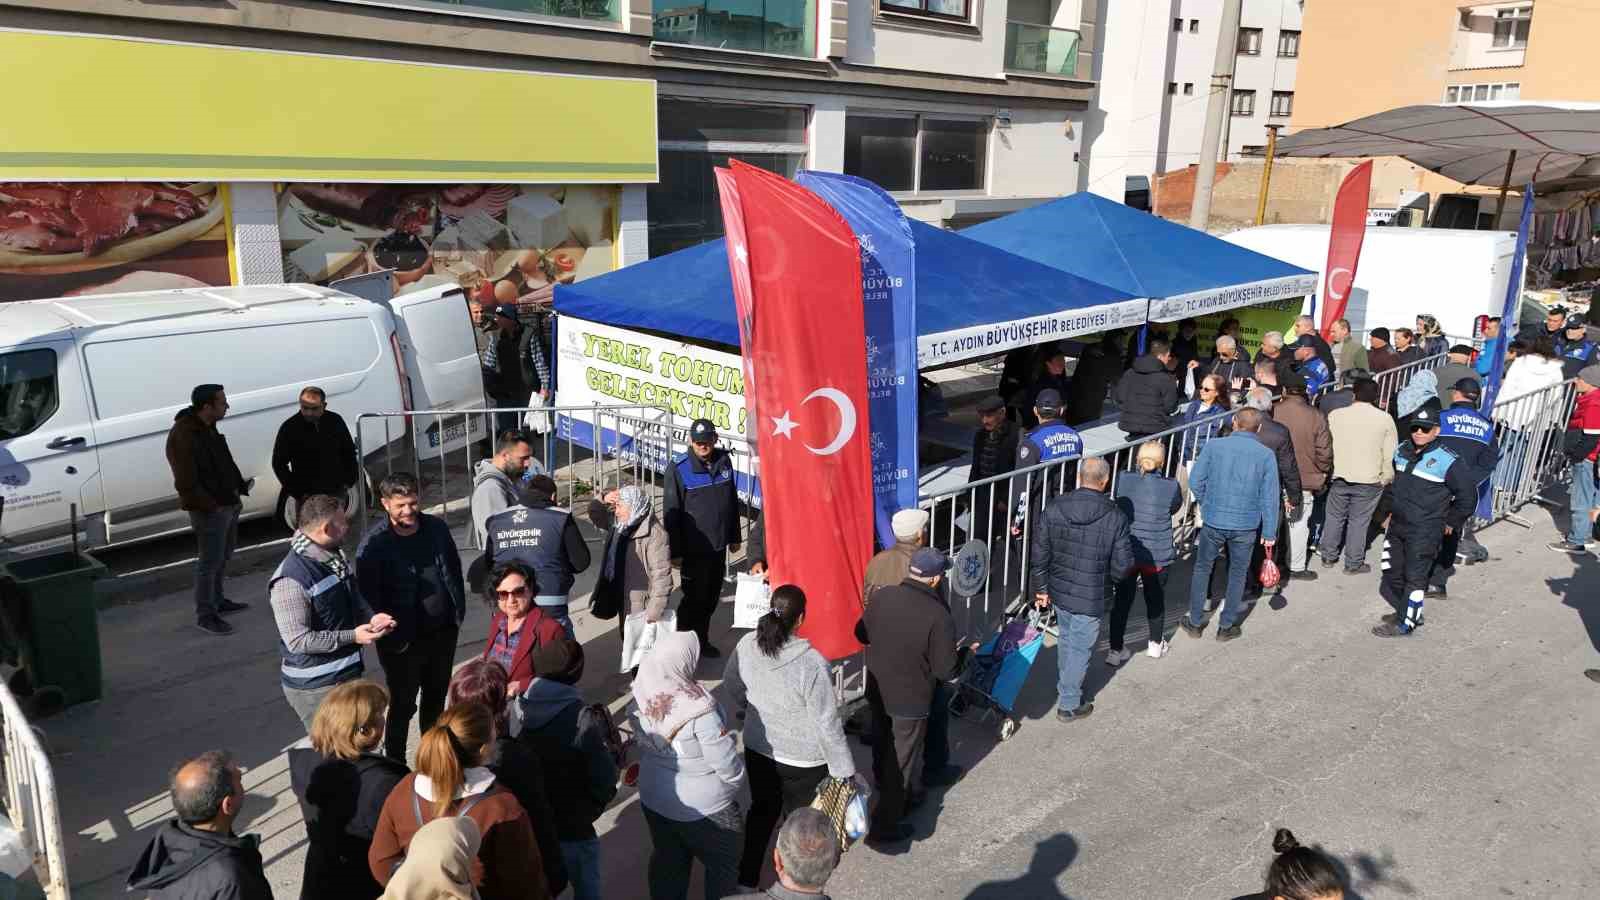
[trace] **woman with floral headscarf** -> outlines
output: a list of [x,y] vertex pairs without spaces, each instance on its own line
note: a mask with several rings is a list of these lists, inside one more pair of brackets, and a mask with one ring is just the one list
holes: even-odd
[[649,495],[638,485],[628,485],[606,496],[606,504],[615,514],[615,523],[609,532],[601,558],[602,568],[592,604],[601,599],[605,593],[614,593],[621,611],[618,617],[619,629],[625,626],[629,614],[644,612],[646,622],[656,622],[665,613],[672,586],[670,554],[667,532],[659,516],[655,515]]
[[1417,316],[1416,339],[1423,357],[1432,357],[1442,355],[1448,351],[1449,341],[1442,329],[1436,317],[1426,314]]
[[647,876],[652,900],[686,900],[694,860],[703,864],[705,900],[717,900],[735,893],[742,842],[742,817],[738,797],[745,779],[745,768],[734,737],[717,703],[694,677],[700,656],[699,638],[692,632],[669,632],[659,637],[642,661],[632,686],[634,731],[640,758],[639,796],[652,841]]

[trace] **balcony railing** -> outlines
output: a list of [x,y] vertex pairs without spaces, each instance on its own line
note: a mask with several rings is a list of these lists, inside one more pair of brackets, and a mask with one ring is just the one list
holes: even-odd
[[479,9],[589,20],[615,20],[616,15],[614,0],[433,0],[437,4]]
[[1005,53],[1005,69],[1011,71],[1066,76],[1077,76],[1080,35],[1078,31],[1028,23],[1007,21]]
[[814,55],[814,0],[762,0],[733,9],[724,6],[719,8],[710,0],[653,0],[653,36],[658,41],[805,57]]

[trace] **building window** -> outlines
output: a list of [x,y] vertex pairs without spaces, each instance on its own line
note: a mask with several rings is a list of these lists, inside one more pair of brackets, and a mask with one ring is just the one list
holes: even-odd
[[1199,19],[1189,19],[1189,33],[1198,33],[1199,29]]
[[[384,5],[409,7],[440,12],[456,12],[466,10],[500,18],[519,18],[524,20],[543,16],[596,21],[616,20],[620,4],[615,0],[382,0]],[[370,0],[343,0],[343,2],[370,2]]]
[[1450,85],[1445,91],[1444,104],[1462,104],[1500,100],[1520,100],[1520,82],[1505,83],[1466,85]]
[[949,119],[926,116],[875,114],[850,114],[846,120],[844,173],[866,178],[891,191],[908,192],[967,191],[984,189],[989,120],[983,119]]
[[1502,49],[1526,49],[1531,23],[1532,7],[1518,7],[1497,10],[1493,28],[1492,47]]
[[1241,146],[1240,151],[1242,155],[1254,155],[1264,153],[1265,145],[1251,145],[1247,144]]
[[1262,29],[1256,28],[1240,28],[1237,37],[1237,53],[1245,55],[1259,55],[1261,51],[1262,38],[1263,34]]
[[1183,88],[1183,94],[1186,96],[1192,96],[1194,92],[1194,83],[1184,83]]
[[968,0],[881,0],[881,8],[899,12],[960,21],[967,21],[969,17]]
[[1279,33],[1278,46],[1278,57],[1283,58],[1296,58],[1299,54],[1301,31],[1285,30]]
[[648,245],[652,258],[712,240],[724,234],[714,171],[734,159],[792,178],[805,163],[807,110],[800,107],[740,105],[663,97],[658,103],[659,141],[659,182],[647,187]]
[[1167,85],[1167,93],[1170,95],[1176,95],[1178,91],[1178,83],[1174,82]]
[[1271,99],[1270,115],[1274,117],[1290,117],[1292,113],[1294,92],[1278,91],[1273,91]]
[[1250,117],[1254,115],[1256,91],[1252,90],[1234,90],[1232,94],[1232,115],[1238,117]]
[[[814,56],[815,26],[814,0],[765,0],[748,11],[731,9],[712,0],[653,0],[653,37],[658,41],[805,57]],[[940,0],[927,0],[932,5]]]
[[1173,18],[1173,32],[1182,32],[1184,19],[1180,18]]
[[51,417],[59,406],[55,351],[48,349],[34,349],[0,354],[0,411],[0,439],[6,440],[25,435],[37,429]]

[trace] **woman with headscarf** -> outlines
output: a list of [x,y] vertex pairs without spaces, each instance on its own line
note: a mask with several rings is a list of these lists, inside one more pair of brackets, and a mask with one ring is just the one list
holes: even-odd
[[1442,409],[1436,373],[1431,370],[1423,369],[1414,373],[1409,381],[1397,394],[1395,406],[1395,418],[1403,419],[1419,409],[1427,408],[1437,413]]
[[615,525],[609,532],[602,556],[602,569],[591,606],[612,593],[620,607],[619,630],[625,628],[629,614],[643,612],[646,623],[656,622],[665,613],[671,588],[671,560],[667,532],[659,517],[655,515],[649,495],[637,485],[628,485],[609,495],[605,504],[614,511]]
[[389,883],[381,900],[479,900],[474,870],[481,841],[481,832],[476,822],[465,816],[438,818],[419,829],[413,837],[405,860]]
[[735,740],[715,699],[696,681],[695,672],[700,656],[699,640],[693,632],[672,632],[662,635],[646,655],[632,686],[634,730],[639,757],[638,793],[653,843],[647,873],[652,900],[686,900],[694,860],[704,867],[705,899],[717,900],[735,893],[741,850],[742,817],[737,798],[745,779],[745,768]]
[[1423,357],[1431,357],[1443,355],[1448,351],[1449,341],[1442,329],[1436,317],[1427,314],[1417,315],[1416,341],[1419,346]]

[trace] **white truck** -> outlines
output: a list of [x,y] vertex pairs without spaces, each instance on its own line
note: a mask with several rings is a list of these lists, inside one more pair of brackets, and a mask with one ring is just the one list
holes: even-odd
[[[1353,285],[1348,285],[1342,273],[1333,286],[1350,291],[1346,314],[1353,331],[1361,335],[1375,327],[1414,327],[1417,315],[1436,315],[1445,333],[1455,339],[1471,339],[1478,316],[1499,316],[1503,310],[1516,242],[1513,232],[1412,228],[1367,227]],[[1329,225],[1270,225],[1244,229],[1224,236],[1230,242],[1319,273],[1318,303],[1323,297],[1328,255]],[[1518,325],[1543,320],[1544,310],[1534,301],[1523,300]],[[1515,335],[1517,324],[1507,330]]]
[[[184,531],[190,526],[178,502],[165,452],[166,435],[196,384],[224,384],[232,408],[219,425],[244,476],[256,482],[240,513],[246,519],[279,513],[280,487],[269,462],[278,427],[297,411],[301,387],[318,385],[355,434],[361,413],[420,409],[474,410],[486,405],[472,322],[459,287],[442,286],[397,296],[384,305],[312,285],[289,284],[173,290],[0,303],[0,553],[27,553],[59,545],[71,539],[70,508],[76,504],[81,538],[89,546],[126,543]],[[369,460],[393,441],[414,442],[416,455],[426,459],[482,435],[482,415],[428,421],[458,424],[457,433],[409,432],[405,420],[370,420],[359,427],[358,444]]]

